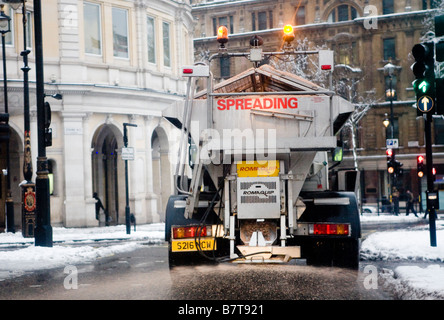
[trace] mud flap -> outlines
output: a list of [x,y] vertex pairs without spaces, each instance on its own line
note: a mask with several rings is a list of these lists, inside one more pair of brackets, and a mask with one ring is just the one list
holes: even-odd
[[306,209],[298,222],[321,223],[348,223],[351,227],[351,235],[346,237],[336,236],[304,236],[299,238],[302,248],[302,256],[307,259],[307,264],[313,265],[334,266],[355,269],[359,269],[359,257],[361,230],[359,212],[356,199],[355,194],[351,192],[342,192],[328,191],[324,192],[310,192],[300,193],[306,205]]

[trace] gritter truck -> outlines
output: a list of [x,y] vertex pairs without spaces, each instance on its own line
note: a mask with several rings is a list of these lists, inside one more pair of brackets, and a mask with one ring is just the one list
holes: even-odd
[[[176,192],[169,198],[166,209],[165,237],[167,242],[170,266],[207,261],[243,263],[284,263],[294,259],[306,259],[307,264],[359,268],[359,249],[361,233],[358,207],[355,193],[351,191],[339,191],[331,181],[329,163],[333,162],[332,154],[338,145],[338,134],[354,109],[353,105],[333,92],[295,75],[260,63],[265,57],[323,53],[294,51],[288,43],[281,52],[263,52],[259,41],[252,40],[249,52],[229,53],[223,44],[227,42],[222,39],[219,52],[210,57],[208,64],[200,63],[182,68],[182,75],[188,78],[186,101],[165,111],[164,117],[181,129],[175,174]],[[215,85],[209,64],[217,58],[248,58],[254,67]],[[195,93],[196,81],[206,82],[206,90]]]

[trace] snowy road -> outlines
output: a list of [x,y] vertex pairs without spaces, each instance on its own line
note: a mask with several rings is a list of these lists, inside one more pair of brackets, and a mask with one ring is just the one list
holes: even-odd
[[[427,224],[406,229],[405,223],[415,223],[414,217],[364,217],[361,221],[369,231],[362,245],[360,274],[354,275],[341,269],[313,268],[302,265],[277,266],[272,269],[262,266],[241,266],[221,265],[214,268],[203,267],[177,269],[170,272],[167,261],[167,251],[163,241],[163,224],[139,226],[137,232],[126,235],[124,226],[102,228],[76,229],[54,228],[54,248],[33,247],[31,239],[23,239],[20,234],[0,234],[0,241],[0,293],[0,299],[45,299],[49,298],[60,299],[217,299],[218,295],[230,293],[232,299],[245,299],[241,293],[248,289],[251,297],[269,299],[370,299],[444,299],[444,220],[437,220],[438,247],[430,248]],[[68,273],[63,268],[74,266],[78,272],[78,290],[68,290],[63,286]],[[392,222],[392,230],[381,232],[378,222],[388,227]],[[377,290],[373,289],[371,279],[376,274]],[[347,284],[343,291],[337,290],[338,283]],[[194,295],[190,296],[186,286],[192,287]],[[297,289],[313,287],[314,291]],[[318,287],[319,279],[326,286]],[[235,281],[236,276],[245,281]],[[297,283],[299,287],[294,287],[289,284]],[[210,284],[201,288],[202,283]]]
[[335,268],[315,268],[302,265],[237,265],[225,263],[214,266],[192,266],[169,269],[167,261],[167,246],[143,246],[130,252],[123,252],[75,267],[77,274],[74,289],[73,286],[71,269],[59,268],[28,273],[18,278],[6,280],[0,283],[0,299],[17,299],[36,300],[43,299],[66,300],[125,299],[136,300],[140,299],[159,300],[286,300],[314,300],[337,299],[343,300],[378,299],[392,299],[383,290],[367,290],[363,285],[362,274],[351,270]]

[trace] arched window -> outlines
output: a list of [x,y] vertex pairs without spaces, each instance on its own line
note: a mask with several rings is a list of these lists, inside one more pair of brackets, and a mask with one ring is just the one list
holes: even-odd
[[327,21],[330,22],[338,22],[352,20],[358,17],[358,13],[356,9],[353,7],[349,5],[340,5],[334,8],[333,8],[328,17]]

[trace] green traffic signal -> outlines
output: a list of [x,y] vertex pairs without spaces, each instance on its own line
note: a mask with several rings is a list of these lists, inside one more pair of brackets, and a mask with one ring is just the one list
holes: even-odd
[[432,87],[430,82],[426,79],[418,79],[413,82],[414,92],[415,90],[416,94],[426,94],[431,88]]
[[430,83],[425,80],[423,80],[419,83],[418,88],[421,92],[422,90],[422,93],[427,93],[430,88]]

